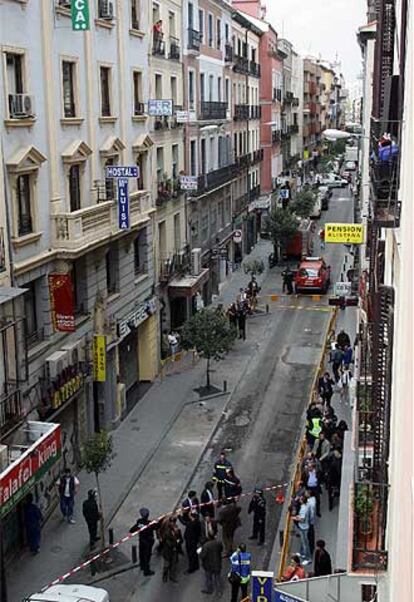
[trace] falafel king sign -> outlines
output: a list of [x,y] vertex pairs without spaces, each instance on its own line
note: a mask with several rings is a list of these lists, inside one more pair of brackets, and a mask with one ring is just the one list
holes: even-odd
[[[47,424],[51,428],[35,441],[13,462],[0,474],[0,517],[5,516],[30,490],[35,484],[55,463],[61,457],[61,428],[60,424]],[[44,428],[46,423],[39,423]]]

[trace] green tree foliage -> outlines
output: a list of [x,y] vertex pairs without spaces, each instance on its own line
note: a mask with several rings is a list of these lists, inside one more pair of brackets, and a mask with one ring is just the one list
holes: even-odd
[[272,211],[269,217],[268,222],[270,234],[275,248],[275,253],[279,248],[284,249],[290,241],[294,237],[298,230],[299,223],[297,218],[290,209],[284,209],[276,206]]
[[93,473],[95,476],[101,515],[100,527],[101,533],[101,546],[105,547],[105,531],[104,510],[102,494],[100,484],[99,475],[105,472],[111,464],[113,457],[113,443],[112,436],[103,430],[93,435],[84,445],[82,452],[82,460],[83,466],[88,473]]
[[308,190],[304,190],[298,193],[292,205],[292,209],[293,213],[299,217],[304,218],[308,218],[312,212],[315,204],[316,199],[316,195],[309,189]]
[[206,373],[206,386],[210,389],[210,363],[212,359],[220,361],[231,348],[236,337],[236,333],[235,329],[231,327],[227,318],[220,309],[212,308],[204,308],[192,316],[184,325],[182,333],[182,345],[184,349],[190,349],[195,348],[198,354],[207,360]]

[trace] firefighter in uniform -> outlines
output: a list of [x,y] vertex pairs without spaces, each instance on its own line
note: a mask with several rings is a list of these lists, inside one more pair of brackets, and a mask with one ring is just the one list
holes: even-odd
[[224,493],[224,489],[227,472],[227,470],[232,469],[232,465],[226,457],[226,452],[222,451],[219,457],[214,466],[214,471],[212,479],[217,485],[218,497],[220,501],[223,497]]

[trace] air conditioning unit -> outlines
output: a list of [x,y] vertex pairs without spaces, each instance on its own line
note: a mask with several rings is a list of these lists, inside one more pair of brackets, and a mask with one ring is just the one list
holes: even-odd
[[99,18],[107,20],[112,20],[114,17],[114,6],[112,1],[108,0],[100,0],[99,5]]
[[201,270],[201,248],[196,248],[191,250],[191,273],[193,276],[197,276],[200,274]]
[[76,364],[80,362],[84,362],[86,358],[85,355],[85,347],[86,345],[84,336],[73,343],[68,343],[62,346],[62,350],[68,352],[68,361],[70,366]]
[[8,460],[9,453],[8,455],[8,446],[3,444],[0,444],[0,473],[3,472],[8,465],[9,461]]
[[10,117],[13,118],[20,119],[30,117],[34,115],[33,104],[33,99],[31,95],[27,94],[9,94],[9,105]]
[[46,358],[45,362],[46,368],[46,377],[48,380],[52,380],[56,379],[63,370],[69,366],[69,354],[67,350],[61,350],[55,352]]

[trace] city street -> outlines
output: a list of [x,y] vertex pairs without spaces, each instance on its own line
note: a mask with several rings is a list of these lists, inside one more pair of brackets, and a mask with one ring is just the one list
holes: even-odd
[[[213,383],[220,386],[226,378],[229,393],[199,403],[193,389],[204,380],[204,365],[200,361],[195,367],[167,377],[164,382],[155,384],[118,430],[128,428],[128,436],[116,438],[114,463],[103,479],[107,512],[113,517],[111,524],[117,539],[125,534],[136,519],[139,508],[146,505],[154,516],[173,510],[191,486],[200,493],[205,481],[211,476],[212,465],[221,448],[226,448],[245,491],[251,491],[256,485],[267,486],[288,482],[292,463],[303,424],[303,417],[315,369],[319,361],[330,313],[326,297],[317,302],[307,295],[270,304],[270,314],[263,313],[248,319],[247,342],[238,341],[229,356],[215,367]],[[81,515],[73,527],[62,524],[57,510],[45,528],[41,553],[14,566],[9,578],[10,595],[13,600],[39,588],[77,564],[86,550],[87,534]],[[195,599],[202,586],[202,571],[194,575],[185,575],[186,565],[185,557],[180,561],[179,584],[163,584],[161,578],[161,559],[153,557],[152,567],[157,574],[148,579],[136,568],[100,582],[110,593],[112,602],[127,600],[160,600],[166,587],[171,601]],[[266,543],[261,549],[249,544],[256,569],[267,569],[282,507],[274,502],[275,493],[266,496],[268,512]],[[348,190],[334,190],[329,211],[322,214],[322,221],[351,221],[352,209]],[[328,245],[323,255],[332,267],[332,283],[339,279],[344,252],[343,245]],[[281,292],[281,266],[265,273],[261,294],[264,303],[268,294]],[[240,285],[247,284],[248,277],[239,269],[224,288],[221,299],[227,305],[236,294]],[[236,532],[236,541],[246,540],[251,530],[251,517],[247,516],[248,497],[242,500],[242,527]],[[131,544],[127,543],[121,549],[116,561],[129,561]],[[137,477],[127,489],[128,464],[135,464]],[[265,260],[270,244],[262,241],[254,250],[253,256],[262,253]],[[80,475],[79,506],[90,484]],[[89,568],[76,574],[72,582],[90,581]]]

